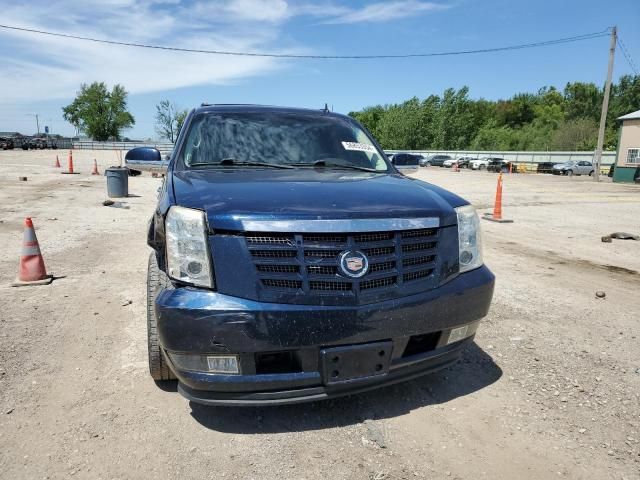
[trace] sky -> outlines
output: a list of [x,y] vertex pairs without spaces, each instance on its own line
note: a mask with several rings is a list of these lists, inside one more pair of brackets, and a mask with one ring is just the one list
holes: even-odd
[[[41,130],[46,124],[52,133],[73,134],[74,130],[62,117],[62,107],[72,102],[80,84],[103,80],[110,87],[119,82],[129,93],[129,108],[137,123],[122,134],[137,139],[155,138],[154,119],[156,105],[165,98],[189,110],[201,103],[252,103],[317,108],[327,105],[342,114],[372,105],[398,103],[414,96],[422,98],[467,85],[473,98],[504,99],[520,92],[534,92],[546,84],[561,88],[569,81],[605,82],[609,39],[604,37],[567,44],[495,53],[408,59],[346,60],[283,59],[184,53],[102,44],[0,29],[0,131],[36,132],[35,113],[39,116]],[[27,2],[0,0],[0,24],[119,41],[197,49],[296,54],[343,55],[406,54],[490,48],[550,40],[601,31],[616,24],[623,43],[640,69],[640,0],[527,0],[390,0],[358,1],[336,0],[113,0],[89,2],[85,0],[31,0]],[[613,79],[633,71],[618,48]]]

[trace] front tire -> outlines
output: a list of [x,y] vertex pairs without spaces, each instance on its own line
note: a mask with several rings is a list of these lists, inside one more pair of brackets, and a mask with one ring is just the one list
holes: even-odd
[[156,253],[152,252],[149,258],[148,266],[147,289],[147,326],[148,348],[148,356],[149,370],[152,378],[157,381],[164,381],[177,379],[170,368],[160,345],[157,327],[157,318],[155,310],[155,301],[158,295],[164,290],[173,287],[167,275],[159,268]]

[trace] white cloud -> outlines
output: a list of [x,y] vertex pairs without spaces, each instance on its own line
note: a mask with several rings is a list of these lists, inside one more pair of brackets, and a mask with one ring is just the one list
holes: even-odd
[[376,3],[368,5],[360,9],[353,10],[339,14],[325,21],[324,23],[333,24],[362,23],[360,22],[383,22],[413,16],[421,13],[445,9],[449,7],[444,5],[430,2],[424,2],[413,0],[402,0]]
[[289,10],[289,6],[285,0],[232,0],[225,5],[225,10],[229,13],[238,18],[253,21],[260,21],[277,22],[288,19],[291,14]]
[[[19,3],[1,0],[2,23],[34,29],[129,42],[212,50],[294,53],[309,53],[303,46],[285,43],[284,24],[295,17],[314,18],[326,23],[382,22],[442,8],[439,4],[410,0],[372,3],[361,8],[353,8],[332,1],[312,0],[305,3],[291,0],[198,0],[186,3],[175,0],[104,0],[98,3],[81,0],[39,0]],[[80,84],[100,80],[110,85],[121,83],[133,94],[167,90],[190,86],[224,84],[269,73],[288,66],[286,61],[273,58],[206,55],[110,45],[0,29],[0,104],[36,102],[42,99],[72,98]]]
[[[43,36],[8,30],[0,30],[0,44],[11,45],[11,49],[0,48],[0,60],[3,66],[0,82],[0,102],[31,101],[47,98],[67,98],[73,96],[80,84],[100,80],[110,85],[121,83],[133,94],[210,84],[225,84],[240,79],[264,74],[283,67],[285,63],[270,58],[221,56],[184,53],[103,44],[58,37]],[[3,23],[31,28],[113,40],[211,50],[302,52],[300,48],[287,48],[277,45],[278,35],[271,26],[253,25],[250,35],[235,35],[235,23],[215,24],[193,16],[193,12],[162,2],[115,0],[98,5],[68,1],[7,7],[3,12]],[[234,2],[237,8],[258,2],[243,0]]]

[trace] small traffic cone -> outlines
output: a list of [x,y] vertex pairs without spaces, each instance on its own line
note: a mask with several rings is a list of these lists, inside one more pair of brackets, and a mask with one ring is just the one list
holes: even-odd
[[502,177],[502,173],[500,173],[498,177],[496,192],[494,207],[493,213],[485,213],[483,218],[487,220],[492,221],[499,223],[513,223],[513,220],[502,219],[502,186],[503,182]]
[[61,165],[59,161],[58,155],[56,155],[56,161],[54,167],[57,168],[61,168]]
[[24,224],[25,228],[23,238],[23,243],[19,267],[18,277],[12,285],[15,286],[44,285],[52,282],[53,276],[47,274],[44,262],[31,218],[27,217]]
[[76,172],[74,171],[73,160],[72,150],[69,150],[68,166],[68,170],[64,172],[62,172],[60,173],[67,174],[79,174],[79,172]]
[[91,175],[100,175],[99,171],[98,170],[97,161],[98,160],[94,159],[94,163],[92,173],[91,171]]

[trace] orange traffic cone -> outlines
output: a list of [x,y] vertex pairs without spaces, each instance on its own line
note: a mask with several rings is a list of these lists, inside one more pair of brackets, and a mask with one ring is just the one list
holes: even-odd
[[47,275],[45,266],[31,218],[27,217],[25,220],[25,226],[22,249],[19,267],[18,277],[13,284],[13,286],[42,285],[51,283],[53,279],[52,275]]
[[495,199],[494,208],[493,213],[485,213],[484,218],[488,220],[500,223],[513,223],[513,220],[502,219],[502,187],[503,183],[502,174],[501,172],[498,177]]
[[99,171],[98,170],[97,161],[95,158],[94,161],[93,169],[91,173],[93,175],[100,175]]
[[59,161],[58,155],[56,155],[56,161],[54,167],[57,168],[61,168],[61,165]]
[[73,159],[72,150],[69,151],[68,166],[68,171],[62,172],[60,173],[67,174],[77,174],[80,172],[74,172]]

